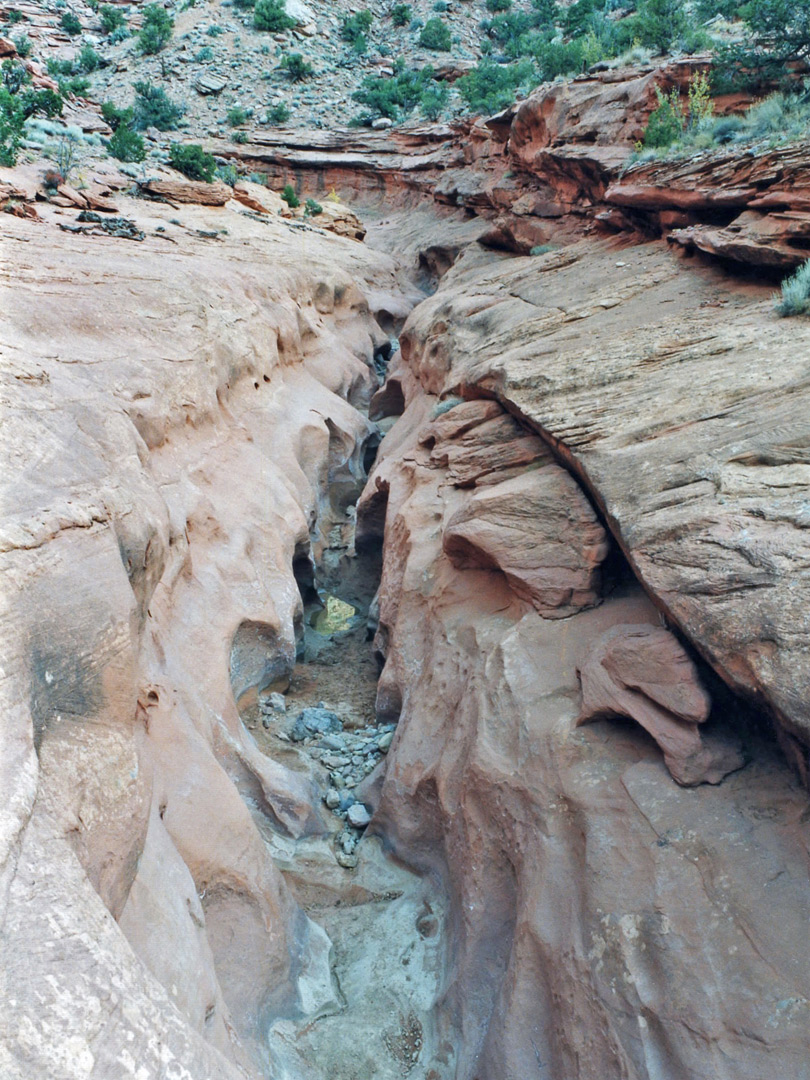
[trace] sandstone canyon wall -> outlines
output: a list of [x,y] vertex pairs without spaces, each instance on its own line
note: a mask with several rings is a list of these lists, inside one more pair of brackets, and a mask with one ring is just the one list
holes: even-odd
[[[411,148],[389,135],[326,162],[321,146],[233,150],[252,165],[341,180],[369,195],[373,161],[384,141],[391,160],[373,182],[394,205],[429,194],[430,203],[371,230],[400,260],[371,249],[351,215],[329,210],[336,237],[309,220],[285,218],[257,185],[195,189],[169,179],[114,198],[145,239],[79,231],[64,200],[3,221],[4,419],[2,826],[0,833],[0,1075],[3,1079],[420,1077],[426,1080],[810,1080],[808,916],[809,576],[806,328],[773,316],[770,287],[682,257],[742,211],[758,214],[761,262],[786,243],[776,217],[799,200],[803,174],[759,161],[744,195],[719,210],[696,181],[721,165],[620,167],[654,100],[655,81],[688,79],[693,60],[664,73],[616,74],[543,89],[516,109],[459,133],[414,134]],[[360,606],[381,548],[382,577],[368,616],[372,639],[311,666],[326,687],[348,696],[373,651],[381,666],[372,736],[374,758],[346,754],[345,735],[321,742],[284,719],[257,720],[271,690],[284,691],[308,644],[303,594],[327,580]],[[356,756],[366,774],[356,793],[374,812],[366,839],[342,829],[337,854],[326,845]],[[287,699],[317,710],[325,693],[313,678]],[[506,256],[554,233],[559,249],[529,258]],[[404,257],[435,293],[422,298],[401,271]],[[783,194],[752,208],[765,186]]]
[[259,828],[267,822],[290,837],[318,830],[317,798],[305,780],[260,753],[237,713],[236,698],[290,677],[303,612],[292,560],[314,563],[364,477],[362,455],[373,429],[359,410],[376,386],[373,355],[386,342],[366,298],[398,302],[391,260],[317,229],[295,230],[280,218],[258,224],[237,204],[220,211],[121,200],[120,205],[149,234],[142,243],[59,232],[60,209],[43,207],[40,221],[4,217],[4,418],[2,855],[2,1000],[0,1074],[4,1077],[234,1077],[267,1071],[269,1019],[315,1011],[330,988],[327,938],[291,898]]
[[401,355],[371,413],[398,399],[405,409],[388,436],[358,510],[358,543],[383,533],[385,553],[376,645],[384,659],[377,708],[400,719],[373,826],[442,880],[450,898],[452,952],[444,1006],[453,1076],[469,1078],[744,1078],[808,1076],[809,957],[802,928],[808,914],[806,794],[774,744],[767,716],[775,718],[799,774],[806,772],[808,557],[806,526],[806,362],[792,327],[774,316],[767,286],[729,292],[727,278],[682,264],[658,244],[626,249],[583,243],[543,256],[481,264],[463,257],[405,324]]

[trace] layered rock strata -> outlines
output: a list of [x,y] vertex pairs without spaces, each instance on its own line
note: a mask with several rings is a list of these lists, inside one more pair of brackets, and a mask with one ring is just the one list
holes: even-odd
[[[737,692],[771,711],[800,764],[807,759],[807,564],[804,523],[808,478],[793,459],[804,452],[806,375],[791,329],[773,319],[766,290],[729,296],[722,280],[705,271],[685,275],[671,255],[652,245],[629,251],[583,244],[560,253],[481,268],[461,261],[407,322],[396,367],[402,404],[358,509],[358,538],[385,537],[376,647],[386,660],[378,690],[378,714],[400,718],[380,790],[367,785],[377,808],[371,827],[443,882],[449,896],[450,956],[440,1017],[446,1047],[432,1062],[436,1074],[479,1080],[534,1075],[583,1080],[715,1077],[734,1080],[804,1075],[810,962],[802,927],[808,915],[806,793],[776,748],[763,715],[753,714],[685,650],[696,648]],[[566,470],[566,485],[523,525],[548,573],[563,577],[587,550],[604,556],[596,525],[617,540],[635,573],[601,585],[577,611],[547,610],[513,571],[515,523],[527,501],[516,498],[482,521],[475,559],[455,553],[458,522],[475,522],[474,507],[548,470]],[[536,458],[497,460],[485,427],[508,412],[538,445]],[[456,471],[449,448],[437,455],[438,431],[474,459],[476,428],[493,467],[470,482]],[[733,304],[733,319],[717,319],[726,304]]]
[[[489,221],[481,241],[496,248],[520,253],[592,227],[603,233],[666,235],[676,244],[733,263],[783,273],[805,261],[810,233],[810,196],[806,146],[801,143],[777,147],[729,147],[680,156],[672,160],[632,163],[632,156],[658,103],[656,89],[667,94],[677,89],[685,99],[691,78],[710,67],[710,57],[701,56],[672,60],[662,66],[601,71],[563,83],[544,84],[523,101],[495,116],[474,118],[454,123],[386,131],[308,131],[255,133],[247,146],[211,142],[211,148],[271,177],[276,184],[292,182],[307,190],[348,192],[368,203],[410,207],[426,202],[459,209]],[[713,102],[717,114],[739,112],[752,102],[741,95],[728,95]]]

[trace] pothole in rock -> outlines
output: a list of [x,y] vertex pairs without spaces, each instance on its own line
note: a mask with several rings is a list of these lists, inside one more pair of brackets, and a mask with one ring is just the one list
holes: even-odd
[[275,1021],[270,1032],[272,1076],[292,1080],[395,1080],[404,1076],[442,1078],[452,1076],[452,1055],[437,1036],[436,1009],[444,968],[444,900],[434,882],[393,861],[385,852],[384,838],[367,834],[372,808],[366,790],[384,768],[396,725],[375,721],[375,699],[379,670],[368,639],[367,613],[378,576],[373,562],[367,570],[361,555],[348,561],[345,600],[337,583],[329,582],[335,593],[311,593],[304,620],[304,641],[286,693],[264,692],[242,716],[264,753],[309,778],[315,789],[324,833],[293,840],[266,823],[262,829],[275,861],[302,910],[329,936],[331,986],[315,986],[308,995],[320,1004],[305,1016]]

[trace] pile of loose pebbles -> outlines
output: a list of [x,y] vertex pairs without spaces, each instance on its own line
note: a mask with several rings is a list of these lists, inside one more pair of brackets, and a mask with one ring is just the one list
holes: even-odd
[[[393,738],[395,724],[367,725],[363,728],[346,731],[338,715],[321,702],[315,707],[305,708],[286,731],[277,731],[277,737],[297,744],[328,771],[330,785],[322,799],[334,815],[344,821],[344,828],[335,835],[337,863],[346,868],[356,867],[358,860],[355,849],[371,817],[368,808],[353,795],[352,791],[376,766],[382,755],[387,753]],[[259,706],[265,714],[286,712],[286,703],[282,695],[273,694]],[[269,722],[265,717],[264,726],[269,727]]]

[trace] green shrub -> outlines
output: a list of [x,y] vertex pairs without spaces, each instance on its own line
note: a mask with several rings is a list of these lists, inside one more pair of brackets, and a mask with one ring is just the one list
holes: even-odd
[[782,282],[781,293],[775,296],[776,306],[776,312],[781,316],[786,317],[810,314],[810,258],[798,268],[793,275]]
[[127,26],[121,26],[114,30],[109,36],[108,40],[111,45],[117,44],[129,38],[130,32]]
[[26,118],[19,98],[5,89],[0,89],[0,166],[15,166],[23,137],[24,123]]
[[539,35],[534,34],[537,17],[524,11],[510,11],[495,15],[492,19],[482,22],[481,27],[491,40],[498,43],[509,58],[516,59],[529,53],[533,53],[545,46],[553,39],[553,31],[550,30]]
[[7,12],[6,19],[9,26],[13,26],[24,20],[25,17],[22,12],[17,9],[12,9]]
[[102,30],[108,36],[114,33],[115,31],[126,27],[126,21],[122,12],[117,8],[108,4],[100,6],[99,12]]
[[108,149],[112,156],[123,162],[141,162],[147,157],[143,139],[125,123],[120,122],[116,128],[108,144]]
[[223,29],[219,26],[215,24],[211,24],[208,28],[206,32],[207,36],[215,37],[220,36],[224,33]]
[[50,90],[38,91],[26,90],[13,93],[4,87],[0,91],[0,165],[9,166],[16,164],[17,156],[23,140],[25,120],[38,113],[51,118],[60,115],[62,110],[62,101],[61,96]]
[[560,20],[561,16],[559,5],[556,0],[532,0],[532,7],[539,27],[546,27],[551,28],[555,27]]
[[379,117],[384,117],[396,121],[414,109],[420,102],[433,80],[433,70],[429,65],[419,69],[406,70],[398,66],[396,76],[390,77],[367,75],[363,80],[358,90],[352,95],[354,100],[366,106],[368,111],[360,114],[356,122],[360,124],[369,124]]
[[540,81],[549,81],[558,77],[582,72],[587,67],[585,48],[585,39],[581,38],[566,42],[553,41],[546,43],[536,50],[535,56],[537,64]]
[[720,145],[732,142],[745,129],[745,123],[741,117],[734,115],[722,117],[715,121],[712,130],[712,141]]
[[150,127],[154,127],[161,131],[175,130],[185,110],[183,106],[172,101],[163,89],[148,82],[136,82],[134,86],[135,92],[133,127],[138,130],[144,130]]
[[216,171],[216,162],[212,154],[206,153],[200,144],[182,144],[174,142],[170,145],[169,159],[170,165],[190,179],[212,182]]
[[60,94],[48,89],[29,94],[24,104],[29,116],[39,112],[46,117],[51,118],[61,115],[63,110],[63,101]]
[[373,14],[366,9],[360,12],[341,18],[340,37],[354,46],[362,40],[364,43],[373,21]]
[[575,2],[569,5],[561,15],[562,29],[567,36],[575,37],[584,34],[589,27],[595,10],[594,0],[575,0]]
[[60,19],[59,24],[64,32],[71,36],[75,36],[82,33],[82,29],[81,22],[75,14],[71,12],[64,12]]
[[277,33],[291,29],[296,25],[294,19],[287,15],[282,0],[256,0],[254,11],[254,26],[255,30]]
[[73,60],[60,60],[53,58],[48,58],[46,63],[48,74],[53,77],[67,76],[73,73]]
[[291,183],[286,184],[281,193],[281,197],[288,205],[292,209],[299,207],[300,202]]
[[528,58],[508,65],[498,65],[489,60],[483,60],[471,72],[457,80],[456,85],[462,97],[473,112],[486,113],[494,113],[512,104],[517,90],[527,86],[536,81],[534,66]]
[[111,101],[104,101],[101,107],[102,116],[106,123],[115,131],[121,126],[131,126],[134,116],[134,110],[132,107],[126,108],[121,108],[117,106]]
[[78,55],[74,63],[74,70],[80,73],[89,74],[99,69],[104,63],[100,55],[89,44],[83,46]]
[[796,69],[805,70],[810,56],[810,4],[805,0],[750,0],[739,7],[738,12],[745,20],[749,32],[746,39],[717,48],[717,59],[712,71],[712,81],[716,92],[735,90],[759,91],[779,81],[786,87],[795,77]]
[[246,144],[249,140],[249,136],[247,132],[243,130],[238,130],[233,134],[232,141],[238,144]]
[[394,26],[399,27],[407,26],[410,22],[412,17],[412,9],[410,5],[405,3],[397,3],[392,8],[390,14]]
[[633,30],[640,44],[652,47],[665,54],[685,34],[689,27],[682,0],[644,0],[639,6],[638,13],[634,20]]
[[306,61],[302,54],[298,53],[293,53],[285,56],[282,61],[280,66],[284,69],[293,82],[300,82],[312,77],[314,74],[314,70],[311,64]]
[[557,250],[557,246],[553,244],[547,243],[545,244],[537,245],[531,248],[530,253],[531,256],[539,256]]
[[419,103],[420,111],[428,120],[437,121],[448,105],[450,90],[449,85],[443,81],[433,81],[425,88],[420,97]]
[[643,145],[647,148],[666,148],[674,144],[683,136],[686,126],[686,118],[677,89],[672,89],[667,96],[656,86],[658,106],[651,114],[643,138]]
[[737,16],[741,7],[739,0],[699,0],[695,6],[695,16],[702,24],[719,15],[727,19],[733,19]]
[[89,90],[91,83],[89,79],[85,76],[77,75],[67,79],[59,80],[59,89],[60,93],[64,98],[71,95],[82,96]]
[[233,187],[239,178],[239,174],[235,166],[231,165],[217,166],[215,175],[217,179],[227,184],[228,186]]
[[230,126],[237,127],[246,123],[248,119],[248,113],[242,106],[234,106],[227,111],[227,121]]
[[440,18],[431,18],[427,22],[421,32],[419,39],[419,43],[422,47],[432,51],[448,52],[451,48],[451,36],[449,28]]
[[213,50],[210,46],[203,46],[194,56],[195,62],[204,62],[212,60],[214,55]]
[[267,114],[268,122],[275,125],[285,124],[289,119],[291,114],[289,107],[284,101],[270,107]]
[[174,21],[159,3],[151,3],[144,6],[142,27],[138,36],[139,46],[142,53],[149,55],[155,54],[162,50],[168,43],[172,36],[174,28]]
[[2,83],[4,88],[12,95],[18,93],[22,87],[31,81],[31,77],[24,65],[15,60],[7,59],[2,63],[0,70],[2,74]]
[[312,198],[308,198],[305,203],[305,216],[316,216],[324,212],[322,205]]
[[486,9],[492,13],[506,12],[510,10],[512,6],[512,0],[486,0]]
[[21,35],[12,40],[18,55],[23,58],[28,58],[31,54],[33,46],[30,38],[26,35]]

